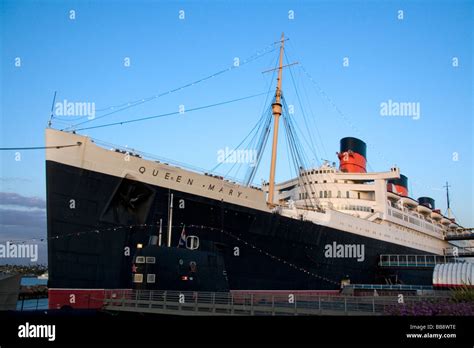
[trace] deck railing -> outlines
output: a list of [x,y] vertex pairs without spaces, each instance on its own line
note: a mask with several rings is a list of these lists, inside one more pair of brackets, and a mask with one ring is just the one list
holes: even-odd
[[428,268],[435,267],[436,264],[442,263],[459,262],[450,255],[433,255],[397,254],[382,254],[379,258],[379,266],[384,267],[421,267]]
[[[110,292],[104,301],[106,310],[132,312],[179,315],[244,315],[249,316],[264,315],[385,315],[388,309],[394,306],[400,305],[400,298],[396,296],[354,296],[338,295],[294,294],[290,292],[282,294],[258,292],[252,293],[245,293],[193,292],[138,290],[131,290],[126,293],[122,292],[119,297],[114,297]],[[404,296],[404,304],[410,304],[424,300],[428,298],[439,299],[441,296]]]

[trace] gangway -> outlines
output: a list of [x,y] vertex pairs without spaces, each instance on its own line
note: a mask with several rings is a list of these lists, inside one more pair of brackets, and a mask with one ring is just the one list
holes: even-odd
[[378,266],[384,268],[388,267],[393,268],[434,268],[436,264],[442,263],[457,262],[463,262],[458,260],[452,255],[428,255],[406,254],[380,254]]

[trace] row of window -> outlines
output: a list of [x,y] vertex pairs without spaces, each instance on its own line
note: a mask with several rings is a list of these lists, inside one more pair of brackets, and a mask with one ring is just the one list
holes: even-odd
[[[332,198],[332,191],[328,191],[324,190],[326,191],[319,191],[319,198]],[[302,192],[304,193],[299,193],[299,198],[300,200],[309,198],[308,193],[309,192]],[[345,198],[350,198],[350,192],[348,191],[346,191]],[[341,198],[341,191],[337,191],[337,198]],[[359,191],[357,194],[357,199],[361,199],[361,195]],[[313,195],[316,193],[312,192]]]
[[372,212],[373,210],[371,207],[355,205],[341,205],[339,206],[335,206],[336,210],[352,210],[357,211]]
[[327,170],[313,170],[310,172],[303,173],[303,177],[304,176],[315,174],[320,174],[335,173],[335,170],[333,169],[329,169]]
[[143,263],[151,264],[155,264],[156,260],[155,257],[146,257],[146,258],[143,256],[137,256],[135,262],[135,263],[140,264],[145,264]]
[[425,228],[435,233],[442,234],[442,230],[438,228],[437,228],[428,222],[423,222],[423,221],[413,217],[408,216],[397,211],[396,210],[388,209],[388,214],[392,216],[405,221],[405,222],[409,222],[420,227]]
[[[136,283],[143,283],[143,274],[136,273],[135,275],[134,273],[133,282]],[[147,274],[147,283],[155,283],[156,275],[154,274]]]

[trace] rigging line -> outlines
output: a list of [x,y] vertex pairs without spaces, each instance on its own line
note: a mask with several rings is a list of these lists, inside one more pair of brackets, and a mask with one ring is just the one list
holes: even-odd
[[[268,122],[268,126],[264,127],[263,133],[261,133],[260,138],[258,144],[257,156],[257,160],[254,167],[249,168],[244,178],[244,182],[246,186],[250,185],[253,181],[257,171],[262,158],[264,149],[265,149],[268,137],[268,134],[265,135],[264,131],[269,133],[269,129],[272,117],[271,110],[271,106],[267,106],[268,101],[273,84],[274,79],[275,81],[276,68],[278,64],[278,56],[276,56],[274,60],[274,65],[275,69],[273,69],[272,76],[268,84],[268,89],[262,111],[262,119],[266,113],[268,113],[267,118],[261,125],[266,125]],[[257,134],[260,130],[260,126],[257,132]],[[267,108],[265,111],[265,106]]]
[[[304,132],[299,128],[298,123],[294,122],[295,126],[296,124],[295,132],[297,128],[297,130],[299,130],[304,141],[305,141],[309,148],[311,148],[311,146],[308,142],[308,141],[305,136]],[[318,157],[317,154],[314,148],[313,152],[312,150],[314,156],[316,157],[316,161],[319,163]],[[288,110],[288,106],[285,99],[283,97],[282,99],[284,103],[284,107]],[[290,117],[289,115],[288,117]]]
[[270,131],[271,119],[272,121],[271,107],[268,107],[266,113],[267,115],[263,123],[262,122],[263,127],[258,140],[257,149],[257,157],[253,167],[250,167],[245,176],[244,181],[247,187],[251,183],[252,183],[260,164],[263,154],[265,148],[267,143]]
[[[268,94],[263,105],[262,112],[263,113],[265,112],[265,108],[268,102],[268,98],[273,85],[273,81],[275,81],[275,75],[277,71],[278,61],[279,56],[276,56],[274,60],[274,64],[273,65],[274,67],[271,78],[269,79],[268,86]],[[263,78],[265,74],[262,74],[262,76]]]
[[[247,172],[249,168],[250,170],[255,164],[256,158],[254,158],[254,154],[258,152],[255,149],[257,146],[258,148],[259,136],[262,127],[264,123],[262,122],[252,138],[246,147],[247,151],[250,151],[246,154],[246,158],[249,160]],[[242,167],[242,162],[240,162],[240,164],[235,174],[237,177],[240,170]],[[244,176],[243,181],[246,182],[246,174],[244,174]]]
[[[340,116],[356,133],[361,134],[360,129],[352,123],[350,119],[344,114],[334,102],[326,93],[321,87],[317,81],[313,79],[313,78],[301,63],[300,66],[303,72],[314,86],[317,92],[336,112]],[[388,163],[388,162],[384,155],[382,154],[375,147],[375,153],[377,154]],[[370,146],[370,144],[367,145]]]
[[[266,142],[265,140],[266,138],[265,134],[267,131],[267,125],[271,120],[271,115],[270,113],[271,107],[267,105],[270,94],[272,87],[272,80],[273,82],[276,71],[273,71],[272,76],[268,83],[268,89],[266,97],[263,105],[261,121],[262,121],[254,135],[248,145],[248,149],[252,149],[253,145],[257,147],[257,157],[255,163],[247,169],[247,171],[244,176],[244,182],[247,187],[253,180],[255,173],[258,168],[261,159],[260,154],[262,146],[265,146]],[[274,66],[276,66],[278,62],[278,55],[274,61]],[[236,175],[237,175],[240,170],[242,166],[239,166]],[[265,114],[267,115],[265,119]],[[270,120],[267,119],[270,117]],[[265,107],[267,108],[265,111]],[[263,128],[261,132],[262,126]]]
[[254,179],[263,157],[264,151],[268,142],[269,137],[271,128],[271,122],[273,118],[271,111],[269,111],[268,116],[266,121],[266,125],[264,131],[263,138],[259,147],[258,153],[257,162],[249,179],[250,179],[247,184],[248,184],[252,183]]
[[[264,116],[262,113],[262,116],[260,118],[254,126],[241,142],[237,145],[236,149],[240,148],[240,147],[260,124],[261,120],[262,120]],[[213,172],[236,150],[234,149],[223,161],[219,163],[214,167],[210,170]]]
[[1,151],[18,150],[33,150],[52,149],[58,149],[72,147],[79,146],[83,144],[81,142],[77,142],[76,144],[64,145],[52,146],[48,146],[28,147],[14,147],[0,148]]
[[[312,118],[310,118],[314,123],[315,129],[321,144],[321,147],[325,154],[326,159],[328,157],[327,152],[325,148],[324,143],[320,134],[319,129],[317,125],[316,118],[313,112],[311,107],[311,103],[309,101],[310,100],[306,91],[305,85],[303,84],[302,83],[304,93],[306,94],[306,97],[308,101],[308,104]],[[290,41],[289,45],[292,46],[292,51],[296,51],[295,47],[294,46],[291,41]],[[304,69],[301,63],[298,65],[302,68],[301,69],[300,71]],[[306,75],[309,75],[306,71],[305,72]],[[312,81],[312,77],[307,76],[311,79]],[[285,53],[287,52],[286,50]]]
[[[227,178],[230,173],[238,162],[239,161],[234,161],[234,162],[231,167],[226,173],[225,175],[224,173],[224,178]],[[238,172],[238,170],[235,175],[236,177]]]
[[[241,143],[238,144],[236,148],[231,151],[222,162],[217,164],[211,171],[214,171],[232,155],[236,150],[240,148],[240,147],[253,132],[256,128],[258,128],[257,129],[255,133],[250,142],[253,142],[253,140],[259,132],[263,124],[265,124],[261,122],[265,119],[266,112],[267,113],[270,108],[271,107],[267,107],[267,111],[262,113],[261,117],[259,119],[255,125],[241,142]],[[268,99],[268,95],[270,92],[270,87],[272,86],[269,86],[266,99]],[[229,172],[227,172],[226,177],[228,176]],[[244,177],[244,181],[245,183],[245,179]]]
[[[293,119],[289,116],[288,111],[288,107],[285,101],[284,105],[285,109],[285,116],[287,119],[288,124],[288,128],[291,133],[290,134],[292,141],[294,144],[296,153],[298,156],[297,160],[299,161],[298,166],[304,168],[302,169],[306,170],[308,166],[307,163],[307,159],[304,150],[304,148],[299,140],[298,136],[297,135],[296,130]],[[306,175],[304,179],[307,179]],[[310,183],[309,178],[308,181]]]
[[[321,87],[312,77],[306,70],[302,65],[300,65],[302,70],[310,81],[312,82],[316,89],[317,93],[326,100],[329,104],[336,112],[338,116],[342,118],[356,134],[362,135],[361,131],[349,118],[344,112],[342,112],[329,96],[323,91]],[[393,165],[379,149],[378,147],[373,144],[367,143],[367,148],[372,149],[374,154],[379,156],[380,160],[381,159],[391,167]],[[432,188],[427,186],[422,183],[416,181],[412,181],[412,184],[418,185],[428,190],[432,190]]]
[[57,92],[56,90],[54,93],[54,94],[51,107],[50,118],[48,122],[48,126],[51,126],[52,121],[54,117],[54,106],[56,98]]
[[[217,76],[225,72],[232,70],[249,63],[262,57],[269,53],[274,51],[279,47],[275,47],[275,43],[273,43],[258,51],[241,62],[237,66],[233,64],[229,67],[212,74],[200,79],[194,81],[182,86],[175,89],[171,90],[173,92],[193,85],[199,83]],[[102,111],[107,110],[113,108],[118,108],[141,102],[145,100],[149,100],[159,97],[157,95],[146,98],[142,98],[132,101],[99,109],[96,111]],[[169,92],[164,92],[165,95]]]
[[[299,104],[300,104],[301,110],[303,117],[304,122],[308,133],[310,142],[312,146],[310,147],[315,157],[317,158],[316,148],[313,139],[311,131],[310,133],[310,128],[308,124],[306,114],[304,110],[303,104],[301,100],[300,96],[294,77],[293,71],[291,65],[289,68],[291,78]],[[285,57],[287,61],[288,63],[289,61],[287,55],[285,51]]]
[[[184,85],[151,97],[141,99],[133,102],[127,103],[127,105],[122,107],[118,109],[88,120],[79,123],[73,126],[75,127],[100,119],[107,116],[130,108],[146,103],[150,101],[161,97],[181,90],[210,79],[248,63],[276,50],[276,48],[273,49],[256,56],[251,59],[245,61],[238,66],[233,65],[229,68],[225,69],[201,79],[188,83]],[[111,107],[103,109],[99,110],[99,111],[107,109]]]
[[[250,144],[253,143],[262,125],[262,121],[264,117],[264,115],[262,115],[255,126],[247,135],[243,140],[243,141],[239,143],[237,147],[230,152],[226,157],[220,164],[214,168],[216,168],[222,163],[226,163],[226,160],[231,156],[238,151],[248,138],[249,136],[253,134],[253,135],[249,142],[248,147],[250,147]],[[225,177],[228,177],[231,171],[235,165],[235,162],[234,164],[230,169],[225,175]]]
[[[316,131],[317,136],[321,145],[322,150],[323,150],[325,158],[328,158],[328,153],[326,149],[320,133],[318,125],[316,121],[316,117],[310,102],[310,99],[305,85],[303,81],[302,83],[303,91],[304,95],[306,98],[309,109],[311,116],[310,120],[312,120],[314,124],[314,128]],[[300,75],[301,77],[302,72],[299,68]]]
[[[145,117],[131,120],[120,121],[101,125],[81,128],[77,129],[77,131],[92,129],[101,128],[110,126],[121,125],[131,123],[148,120],[152,119],[180,114],[182,113],[179,111],[162,114]],[[186,113],[223,105],[236,102],[253,98],[266,94],[265,93],[260,93],[244,97],[234,99],[222,102],[207,105],[193,108],[189,109],[185,111]]]
[[[262,123],[260,122],[259,121],[259,125],[256,131],[251,133],[254,133],[252,137],[247,145],[243,147],[249,150],[251,149],[256,139],[261,127],[262,127]],[[236,165],[238,163],[240,164],[239,165],[236,172],[234,175],[236,178],[242,166],[242,164],[240,161],[240,157],[239,157],[237,158],[236,158],[233,164],[229,170],[228,170],[224,176],[226,178],[227,178]],[[231,153],[230,152],[224,161],[225,164],[225,160],[233,154],[236,153],[237,156],[239,156],[239,148],[235,149],[233,149]],[[263,117],[263,114],[262,116],[259,120],[261,121]]]
[[[292,118],[290,121],[290,122],[293,126],[294,129],[295,127],[295,134],[298,129],[302,135],[303,139],[306,143],[308,143],[305,137],[303,132],[301,130],[298,125],[298,123],[294,122]],[[325,184],[323,182],[321,185],[322,190],[327,191],[329,191],[329,189],[327,185],[323,185]],[[287,115],[288,113],[288,106],[286,102],[286,100],[284,100],[284,106],[286,109]],[[316,192],[318,190],[314,190],[315,187],[313,186],[310,188]],[[336,186],[339,190],[340,186],[340,185],[336,184]],[[319,164],[320,163],[318,158],[316,158],[316,160],[318,163]],[[315,200],[318,201],[317,196],[315,196]],[[303,155],[305,155],[304,151],[303,150]],[[306,160],[308,160],[307,157]],[[312,185],[314,184],[309,184]]]
[[[286,155],[288,163],[288,168],[294,170],[294,168],[292,168],[291,160],[291,156],[290,151],[288,137],[286,134],[286,130],[285,133],[285,137],[286,151]],[[296,170],[295,172],[295,178],[299,177],[298,176],[298,174]]]
[[[292,139],[293,134],[291,129],[289,125],[289,120],[288,116],[285,111],[283,119],[283,122],[286,132],[285,132],[287,136],[288,142],[290,145],[291,153],[291,157],[293,161],[293,165],[296,169],[297,173],[298,187],[302,187],[304,191],[303,195],[302,195],[306,206],[308,206],[307,201],[307,193],[306,188],[304,184],[304,180],[301,175],[301,170],[300,165],[298,162],[298,156],[296,152],[295,144],[294,139]],[[301,194],[300,196],[300,201],[301,199]]]
[[[249,150],[251,150],[255,141],[256,141],[258,135],[262,126],[262,124],[261,122],[258,128],[255,132],[255,133],[250,140],[247,146],[245,147]],[[227,177],[233,169],[238,162],[239,164],[239,165],[235,174],[233,174],[237,177],[239,172],[242,167],[242,163],[237,159],[236,160],[232,166],[224,176],[225,177]],[[234,153],[237,149],[233,151]],[[237,154],[238,156],[238,151]]]
[[299,141],[294,129],[293,120],[289,116],[286,104],[285,107],[284,119],[285,127],[287,130],[288,138],[293,151],[292,151],[295,163],[295,165],[299,168],[297,176],[299,185],[303,190],[303,199],[305,203],[306,207],[314,207],[312,200],[313,200],[318,204],[319,200],[313,195],[313,191],[317,192],[312,185],[313,185],[308,176],[301,172],[301,168],[305,172],[306,170],[305,157],[304,149]]
[[[218,174],[203,168],[186,163],[180,162],[172,159],[159,156],[155,154],[137,150],[133,148],[124,147],[119,145],[114,144],[95,138],[90,137],[96,144],[108,147],[114,150],[122,150],[127,152],[141,155],[143,158],[155,160],[162,163],[170,164],[177,167],[187,168],[186,169],[200,174],[207,173],[216,175]],[[236,178],[226,178],[236,182],[240,182],[240,180]]]

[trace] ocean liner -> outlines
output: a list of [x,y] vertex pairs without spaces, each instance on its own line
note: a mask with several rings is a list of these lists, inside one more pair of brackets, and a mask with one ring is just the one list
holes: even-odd
[[[365,284],[431,284],[431,271],[381,269],[377,267],[380,254],[445,255],[451,246],[445,239],[446,233],[462,228],[453,218],[444,216],[430,197],[410,198],[407,179],[396,166],[381,172],[366,172],[366,145],[362,140],[352,137],[341,138],[338,155],[339,164],[327,162],[317,167],[303,167],[294,148],[298,176],[284,182],[275,183],[279,122],[291,133],[291,118],[287,115],[282,89],[284,41],[283,35],[279,45],[278,79],[267,126],[273,130],[269,181],[256,188],[249,179],[244,183],[233,182],[217,175],[198,172],[147,158],[143,155],[125,149],[104,147],[92,138],[69,131],[46,128],[47,225],[48,229],[49,299],[50,308],[89,306],[108,289],[153,289],[218,291],[263,290],[338,290],[342,281]],[[261,139],[268,138],[269,130]]]

